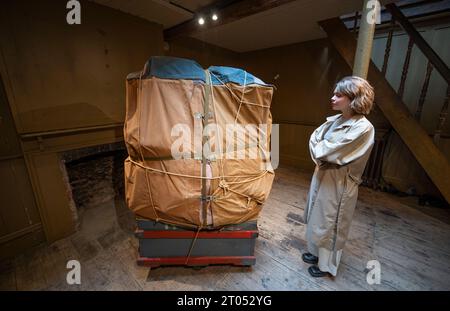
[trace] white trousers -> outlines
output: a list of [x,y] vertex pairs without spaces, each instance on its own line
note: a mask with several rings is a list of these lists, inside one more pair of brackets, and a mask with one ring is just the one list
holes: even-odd
[[308,252],[315,256],[319,258],[318,262],[318,266],[321,271],[328,272],[334,276],[336,276],[342,253],[342,250],[338,250],[334,252],[324,248],[320,248],[316,246],[316,245],[312,243],[308,243]]

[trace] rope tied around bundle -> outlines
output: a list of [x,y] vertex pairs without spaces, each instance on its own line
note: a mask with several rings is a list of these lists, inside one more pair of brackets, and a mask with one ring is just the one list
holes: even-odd
[[[243,175],[228,176],[224,174],[225,159],[222,157],[218,157],[219,174],[216,176],[193,175],[177,173],[166,170],[164,160],[160,159],[161,169],[154,168],[147,165],[143,153],[141,142],[140,126],[142,109],[141,109],[143,98],[142,71],[139,78],[137,101],[138,99],[138,125],[139,159],[133,159],[129,156],[127,160],[138,167],[145,169],[145,178],[150,205],[154,213],[155,220],[185,226],[198,229],[197,233],[204,228],[203,225],[198,226],[186,223],[182,223],[160,217],[154,203],[151,188],[151,181],[148,175],[149,171],[182,178],[187,178],[198,179],[203,181],[208,180],[213,181],[218,179],[218,188],[222,189],[222,195],[215,196],[216,200],[225,199],[229,192],[236,194],[245,198],[247,202],[242,204],[248,208],[252,200],[261,204],[261,201],[248,195],[230,188],[233,185],[237,185],[252,182],[264,177],[269,171],[266,169]],[[211,76],[212,75],[225,87],[227,88],[232,97],[239,105],[234,120],[234,124],[236,125],[241,111],[242,105],[248,105],[259,106],[263,108],[271,108],[267,105],[263,105],[246,101],[244,97],[247,85],[247,73],[245,70],[243,90],[239,97],[236,93],[218,77],[206,70],[207,83],[205,87],[209,89],[209,95],[211,100],[212,112],[217,127],[216,103],[214,96],[214,91]],[[268,135],[262,131],[258,127],[258,130],[266,140]],[[193,242],[189,251],[188,259],[198,234],[197,234]],[[265,153],[266,152],[259,143],[257,147]],[[223,150],[220,145],[218,150]],[[219,140],[219,144],[223,143]]]
[[218,187],[223,189],[223,195],[226,195],[229,190],[229,184],[224,180],[226,179],[221,179],[219,183]]

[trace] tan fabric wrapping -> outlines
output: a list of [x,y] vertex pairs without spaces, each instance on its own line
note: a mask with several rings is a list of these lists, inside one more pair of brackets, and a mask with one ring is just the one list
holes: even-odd
[[[207,182],[208,194],[215,198],[207,202],[207,222],[203,222],[202,193],[202,161],[194,158],[173,160],[171,154],[171,147],[176,137],[170,135],[175,124],[186,124],[192,132],[192,142],[188,151],[194,156],[194,128],[202,130],[202,120],[194,117],[195,113],[203,113],[205,90],[209,85],[188,80],[172,80],[153,77],[143,79],[132,79],[127,81],[127,107],[124,134],[129,156],[125,162],[125,185],[127,206],[137,215],[163,222],[192,227],[214,228],[229,224],[234,224],[257,218],[263,203],[267,199],[273,182],[274,174],[269,162],[262,159],[260,148],[255,144],[246,144],[247,155],[244,159],[228,158],[213,160],[209,163],[212,179]],[[267,134],[266,155],[268,147],[272,120],[270,110],[273,88],[264,86],[254,85],[241,86],[229,84],[212,86],[212,95],[209,100],[212,116],[208,119],[208,123],[217,123],[223,130],[222,150],[226,154],[226,124],[254,125],[267,124]],[[257,158],[249,158],[249,153],[258,154]],[[252,136],[249,141],[256,142],[256,137]],[[241,96],[244,102],[240,105]],[[222,175],[227,177],[219,179]]]

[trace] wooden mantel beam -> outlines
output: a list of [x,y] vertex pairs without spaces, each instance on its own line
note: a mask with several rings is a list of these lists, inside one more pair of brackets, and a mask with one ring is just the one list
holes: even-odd
[[[164,31],[164,39],[167,41],[179,36],[188,36],[204,29],[209,29],[230,23],[249,16],[286,4],[295,0],[243,0],[239,1],[233,1],[229,5],[224,7],[217,12],[219,19],[216,21],[210,21],[210,15],[213,11],[214,6],[210,6],[197,12],[193,19],[165,30]],[[198,18],[201,16],[205,18],[205,23],[203,26],[198,24]]]

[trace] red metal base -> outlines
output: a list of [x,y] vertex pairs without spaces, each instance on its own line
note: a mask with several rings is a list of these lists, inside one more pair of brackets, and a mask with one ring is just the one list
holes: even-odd
[[227,264],[239,266],[247,266],[254,265],[256,258],[255,256],[230,256],[226,257],[177,257],[157,258],[139,257],[137,260],[138,265],[144,266],[155,267],[170,265],[200,266]]
[[190,238],[207,239],[250,239],[258,237],[258,231],[253,230],[247,231],[202,231],[198,232],[192,231],[164,231],[160,230],[156,231],[150,230],[152,231],[140,230],[139,229],[135,231],[135,236],[139,238],[144,238],[161,239],[165,238],[172,239],[186,239]]

